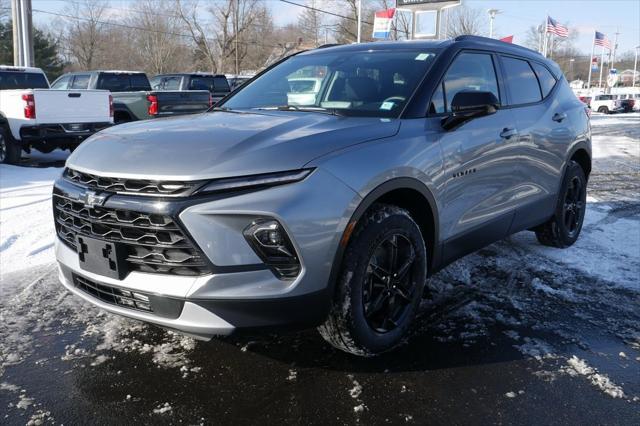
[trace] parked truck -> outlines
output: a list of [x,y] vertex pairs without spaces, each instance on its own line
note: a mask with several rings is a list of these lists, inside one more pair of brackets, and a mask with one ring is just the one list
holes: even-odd
[[151,85],[153,90],[163,91],[172,90],[188,91],[199,90],[206,90],[210,92],[213,103],[217,103],[230,93],[231,90],[230,85],[225,75],[212,74],[208,73],[180,73],[174,74],[157,75],[151,79]]
[[0,163],[14,164],[19,162],[23,151],[29,152],[33,149],[46,153],[58,148],[72,150],[90,135],[113,124],[113,105],[109,92],[102,90],[50,90],[48,80],[40,68],[5,66],[0,65]]
[[202,112],[206,111],[213,104],[209,91],[205,90],[182,91],[178,90],[152,90],[149,80],[145,73],[132,71],[92,71],[68,73],[62,76],[53,83],[52,89],[66,89],[83,90],[100,89],[107,90],[112,93],[114,108],[114,119],[116,124],[132,121]]

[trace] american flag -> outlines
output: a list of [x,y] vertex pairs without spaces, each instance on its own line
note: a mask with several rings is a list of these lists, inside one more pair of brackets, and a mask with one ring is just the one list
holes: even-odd
[[608,49],[611,50],[611,44],[604,33],[601,33],[597,31],[595,31],[595,37],[594,44]]
[[546,32],[548,33],[552,33],[560,37],[568,37],[569,33],[568,28],[560,24],[548,15],[547,19],[547,23]]

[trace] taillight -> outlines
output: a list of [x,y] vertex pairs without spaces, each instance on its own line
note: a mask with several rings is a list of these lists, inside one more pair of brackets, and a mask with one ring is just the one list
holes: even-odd
[[156,95],[149,95],[148,94],[147,99],[150,103],[148,109],[148,114],[153,116],[158,114],[158,100]]
[[26,104],[24,108],[24,117],[27,119],[35,119],[36,117],[36,109],[34,95],[32,94],[23,94],[22,96],[22,100],[26,102]]
[[109,117],[112,118],[114,117],[114,113],[113,96],[111,95],[109,95]]
[[209,97],[209,108],[211,108],[213,106],[214,102],[212,94],[210,92]]

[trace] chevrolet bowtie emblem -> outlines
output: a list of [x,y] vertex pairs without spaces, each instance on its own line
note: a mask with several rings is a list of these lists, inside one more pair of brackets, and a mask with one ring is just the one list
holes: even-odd
[[99,206],[103,205],[107,197],[107,195],[98,194],[97,192],[88,190],[83,193],[79,196],[79,201],[83,202],[85,206],[90,207]]

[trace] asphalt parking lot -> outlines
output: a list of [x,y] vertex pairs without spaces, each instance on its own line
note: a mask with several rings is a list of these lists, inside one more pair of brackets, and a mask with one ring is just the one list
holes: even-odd
[[376,358],[361,359],[331,349],[314,330],[280,335],[238,336],[201,342],[151,326],[109,315],[67,294],[57,280],[52,247],[54,237],[50,208],[50,183],[61,170],[65,155],[32,155],[19,166],[0,166],[0,281],[0,422],[4,424],[107,424],[119,419],[127,423],[184,424],[381,424],[385,423],[476,424],[640,424],[640,189],[640,114],[598,115],[593,116],[594,164],[588,195],[589,206],[581,239],[569,250],[555,250],[537,245],[533,233],[523,232],[458,261],[431,279],[422,315],[410,339],[400,349]]

